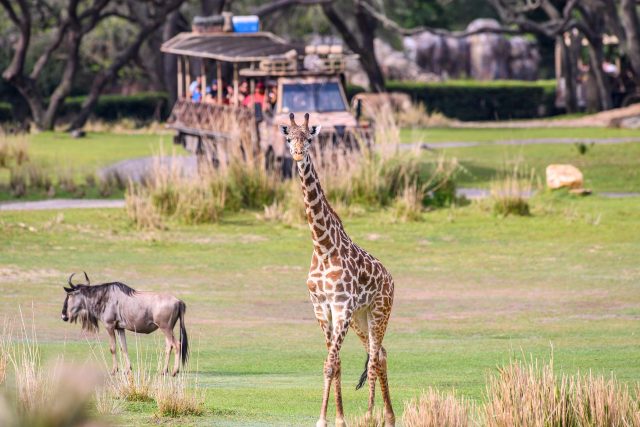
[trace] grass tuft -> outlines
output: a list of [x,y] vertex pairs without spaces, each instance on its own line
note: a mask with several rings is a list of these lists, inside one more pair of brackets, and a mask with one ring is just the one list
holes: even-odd
[[465,427],[473,425],[472,420],[472,414],[473,406],[462,398],[458,398],[454,394],[441,392],[430,387],[428,391],[424,392],[418,399],[413,399],[405,403],[403,418],[403,425],[406,427]]
[[381,410],[374,410],[371,416],[369,416],[366,414],[352,418],[347,422],[347,425],[353,427],[385,427],[385,422],[383,414]]
[[204,412],[204,392],[199,387],[197,381],[193,382],[189,381],[185,373],[180,372],[175,378],[168,375],[162,375],[158,377],[154,384],[154,395],[156,400],[158,415],[166,417],[176,417],[189,415],[194,416],[201,416]]
[[490,188],[491,199],[494,213],[501,216],[515,215],[522,216],[526,216],[530,215],[530,208],[528,200],[532,193],[535,176],[535,172],[533,169],[528,173],[523,171],[523,165],[519,162],[515,162],[511,168],[505,167],[501,173],[492,181]]

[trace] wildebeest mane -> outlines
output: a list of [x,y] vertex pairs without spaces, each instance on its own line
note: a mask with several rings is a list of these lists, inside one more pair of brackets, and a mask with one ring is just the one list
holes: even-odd
[[[75,323],[79,317],[82,324],[82,328],[87,331],[96,333],[99,329],[99,317],[103,312],[107,303],[110,294],[116,289],[127,296],[133,296],[137,291],[125,284],[120,282],[111,282],[98,285],[87,286],[81,285],[76,287],[85,298],[86,309],[76,316],[70,319],[70,322]],[[68,302],[65,299],[65,304]]]

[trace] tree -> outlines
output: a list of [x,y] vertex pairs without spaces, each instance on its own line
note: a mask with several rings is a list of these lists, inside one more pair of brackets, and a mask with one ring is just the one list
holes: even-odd
[[[99,71],[93,82],[89,95],[74,123],[74,128],[83,125],[106,85],[114,79],[122,68],[135,58],[142,44],[150,34],[165,21],[167,14],[179,7],[184,0],[130,0],[126,1],[104,0],[81,1],[77,0],[0,0],[0,5],[14,26],[16,37],[11,61],[2,74],[3,78],[16,89],[28,104],[34,124],[40,129],[52,129],[66,99],[70,94],[82,60],[81,47],[87,35],[109,19],[123,19],[138,26],[139,31],[133,39],[106,67]],[[44,68],[59,60],[64,64],[61,76],[51,93],[43,93],[40,80]],[[42,51],[38,51],[40,43],[45,45]]]
[[128,63],[137,56],[142,45],[150,35],[160,28],[170,13],[179,7],[185,0],[151,0],[147,1],[131,0],[126,4],[129,12],[128,19],[136,24],[137,32],[127,48],[120,52],[113,60],[110,66],[100,71],[96,76],[79,113],[75,116],[70,125],[70,129],[76,129],[84,126],[104,89],[117,78],[118,72]]
[[[80,61],[80,45],[84,36],[95,28],[98,23],[111,15],[106,9],[111,0],[95,0],[88,6],[80,8],[79,0],[70,0],[65,3],[48,3],[43,0],[32,2],[25,0],[0,0],[0,4],[17,31],[17,37],[11,62],[1,75],[10,84],[15,87],[28,104],[36,126],[41,129],[52,129],[56,118],[65,99],[69,95]],[[59,82],[47,100],[38,85],[38,80],[43,70],[54,54],[61,51],[65,53],[64,68]],[[47,33],[49,37],[43,52],[39,55],[31,69],[27,70],[27,61],[32,42],[36,33]]]
[[[640,26],[637,0],[565,0],[561,1],[541,0],[488,0],[496,10],[503,21],[515,25],[524,30],[557,39],[562,50],[562,57],[565,69],[570,71],[574,67],[568,63],[570,56],[569,48],[561,39],[569,30],[576,29],[588,42],[590,70],[596,82],[602,110],[612,108],[611,89],[606,76],[602,69],[602,64],[605,60],[603,38],[604,34],[615,34],[619,39],[622,52],[628,57],[636,84],[640,84]],[[543,22],[532,19],[532,14],[539,11],[545,12],[546,18]],[[568,79],[568,83],[574,83]]]

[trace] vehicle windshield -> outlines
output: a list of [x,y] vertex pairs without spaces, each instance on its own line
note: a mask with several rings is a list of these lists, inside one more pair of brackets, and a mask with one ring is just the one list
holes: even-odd
[[322,83],[305,83],[283,84],[282,112],[327,112],[346,111],[346,106],[342,97],[339,86],[337,82],[326,82]]

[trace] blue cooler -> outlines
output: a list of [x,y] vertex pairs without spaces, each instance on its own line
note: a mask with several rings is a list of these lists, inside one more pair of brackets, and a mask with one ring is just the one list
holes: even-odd
[[249,15],[247,16],[233,16],[232,19],[233,31],[239,33],[254,33],[259,31],[259,17],[255,15]]

